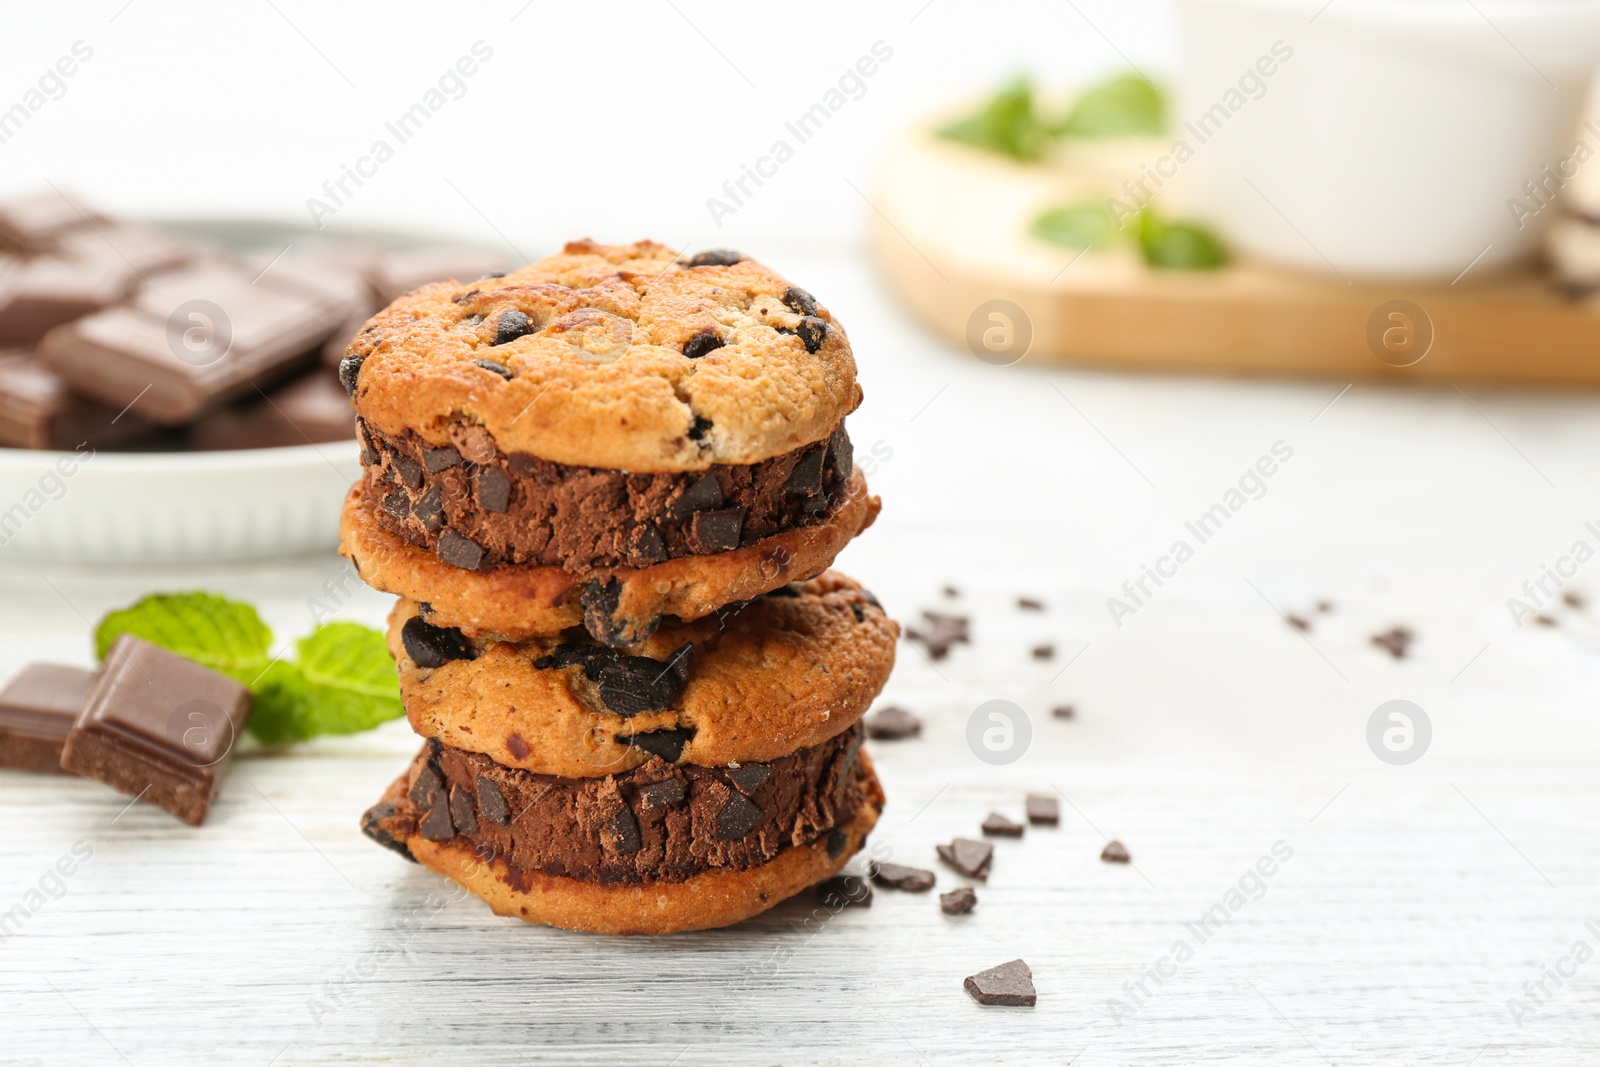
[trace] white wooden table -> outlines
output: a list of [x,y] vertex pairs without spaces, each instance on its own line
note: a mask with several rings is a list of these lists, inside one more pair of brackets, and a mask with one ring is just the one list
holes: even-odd
[[[964,881],[934,862],[933,843],[975,833],[988,810],[1019,815],[1024,792],[1060,790],[1063,824],[998,843],[993,873],[971,917],[946,919],[933,896],[879,891],[875,904],[808,926],[814,902],[791,902],[737,929],[663,939],[606,940],[501,921],[436,878],[365,841],[356,820],[416,748],[405,724],[274,754],[242,752],[205,827],[196,831],[89,782],[0,773],[0,914],[81,841],[94,853],[0,948],[0,1063],[854,1063],[1592,1064],[1600,1060],[1600,960],[1572,960],[1575,942],[1600,951],[1600,752],[1600,608],[1553,610],[1558,626],[1514,626],[1505,603],[1580,538],[1600,548],[1583,523],[1600,517],[1600,405],[1595,398],[1384,388],[1341,385],[1146,378],[1032,367],[992,368],[941,347],[899,315],[860,256],[762,249],[765,258],[817,292],[849,326],[868,396],[850,429],[886,506],[880,522],[841,559],[907,622],[924,606],[970,612],[975,640],[935,666],[907,644],[885,697],[924,716],[921,739],[873,746],[890,802],[873,840],[900,861],[938,868],[941,891]],[[332,554],[322,558],[156,570],[9,566],[1,571],[0,672],[36,658],[88,662],[88,619],[154,589],[205,587],[258,601],[282,641],[310,628],[307,600],[347,572]],[[1292,458],[1119,629],[1105,606],[1279,440]],[[1031,717],[1031,748],[1010,766],[980,762],[964,740],[971,710],[995,697],[1015,701]],[[1434,726],[1429,752],[1410,766],[1388,766],[1367,747],[1368,716],[1394,697],[1417,702]],[[1040,1000],[1035,1010],[980,1008],[961,989],[966,974],[1021,956],[1032,966]],[[1291,856],[1228,911],[1228,893],[1278,842]],[[1398,622],[1419,634],[1410,658],[1395,662],[1368,638]],[[388,602],[364,591],[340,615],[378,624]],[[1098,862],[1106,835],[1128,843],[1132,867]],[[1600,560],[1567,586],[1600,597]],[[1189,926],[1220,903],[1226,916],[1201,939]],[[1018,611],[1018,594],[1047,600],[1044,614]],[[1279,611],[1312,617],[1307,635],[1289,628]],[[1033,661],[1030,646],[1054,641],[1056,661]],[[1049,717],[1063,701],[1080,708],[1076,722]],[[1507,998],[1530,1005],[1518,1026]]]

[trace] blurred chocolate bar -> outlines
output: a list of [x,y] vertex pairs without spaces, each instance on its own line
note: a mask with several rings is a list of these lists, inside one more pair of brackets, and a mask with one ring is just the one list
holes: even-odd
[[34,195],[0,202],[0,248],[26,254],[46,252],[54,248],[57,240],[70,230],[105,221],[105,216],[71,195],[53,189]]
[[127,307],[113,307],[56,328],[39,345],[40,358],[78,391],[166,426],[187,423],[257,389],[265,390],[314,360],[319,349],[343,320],[338,303],[262,277],[254,281],[239,269],[220,263],[204,263],[151,278]]
[[354,413],[348,396],[333,372],[320,367],[253,403],[213,413],[197,422],[188,433],[191,447],[198,450],[229,450],[293,446],[353,439],[355,435]]
[[252,708],[250,691],[236,681],[126,633],[111,645],[66,741],[60,763],[65,770],[101,781],[124,793],[164,809],[190,825],[199,825],[205,818]]
[[373,281],[375,293],[381,304],[387,304],[399,296],[431,282],[447,279],[468,282],[494,274],[506,272],[513,266],[506,256],[496,251],[470,246],[431,246],[427,247],[392,250],[384,254],[376,263]]
[[68,734],[82,708],[93,677],[93,671],[77,667],[45,663],[34,663],[26,666],[0,690],[0,768],[47,773],[62,773],[61,754]]
[[118,448],[148,440],[158,433],[157,428],[132,413],[122,413],[71,391],[60,377],[25,352],[0,353],[0,447],[35,449],[72,450],[85,443],[98,450]]

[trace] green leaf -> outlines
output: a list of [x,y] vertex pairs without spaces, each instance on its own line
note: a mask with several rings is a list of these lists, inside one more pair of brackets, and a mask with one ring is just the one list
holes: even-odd
[[1039,238],[1065,247],[1094,249],[1107,247],[1116,240],[1117,228],[1109,210],[1104,204],[1085,202],[1047,210],[1030,224],[1029,232]]
[[1165,128],[1165,101],[1161,90],[1146,78],[1135,74],[1117,77],[1089,88],[1080,94],[1055,132],[1065,136],[1085,138],[1150,135],[1159,135]]
[[1138,241],[1146,263],[1156,268],[1199,270],[1217,269],[1228,262],[1228,252],[1219,238],[1207,228],[1197,223],[1184,221],[1164,222],[1147,209],[1139,214]]
[[103,659],[114,639],[127,632],[253,687],[268,665],[272,634],[251,605],[210,593],[194,591],[147,596],[128,608],[108,613],[95,630],[96,657]]
[[325,734],[349,734],[363,731],[404,714],[394,665],[382,632],[352,622],[335,622],[323,626],[296,642],[296,664],[277,663],[266,674],[248,727],[265,744],[275,745]]
[[940,128],[938,136],[1009,156],[1020,161],[1032,161],[1041,158],[1049,139],[1049,131],[1036,113],[1031,82],[1025,77],[1018,77],[1006,85],[977,112]]

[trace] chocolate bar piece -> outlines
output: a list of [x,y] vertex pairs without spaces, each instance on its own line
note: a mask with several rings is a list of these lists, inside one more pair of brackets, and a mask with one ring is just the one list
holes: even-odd
[[107,222],[67,232],[57,243],[56,254],[70,259],[87,260],[105,259],[122,265],[141,280],[160,272],[173,269],[196,259],[205,254],[200,246],[145,225],[120,222]]
[[61,762],[63,769],[97,780],[164,809],[192,826],[204,820],[251,710],[251,692],[238,682],[126,633],[113,643],[66,740]]
[[403,294],[429,283],[449,279],[468,282],[510,269],[511,265],[505,255],[493,250],[467,246],[431,246],[418,248],[391,250],[380,258],[375,268],[373,280],[375,293],[381,303],[386,304]]
[[325,301],[338,305],[346,319],[360,314],[363,321],[378,309],[370,278],[381,251],[375,247],[346,245],[341,243],[301,249],[297,247],[264,249],[246,257],[246,262],[258,272],[257,279],[269,279],[273,283],[303,289]]
[[0,690],[0,767],[42,773],[62,773],[61,756],[68,733],[81,710],[93,677],[93,671],[77,667],[45,663],[34,663],[26,666]]
[[282,286],[264,277],[254,281],[236,269],[219,263],[206,263],[174,273],[157,276],[136,295],[131,306],[111,308],[56,328],[39,345],[39,356],[76,390],[162,425],[185,424],[259,388],[267,388],[314,360],[318,349],[341,321],[341,309],[298,288]]
[[355,435],[354,413],[348,396],[332,371],[320,367],[255,402],[211,414],[192,426],[189,437],[191,447],[200,450],[229,450],[293,446],[353,439]]
[[53,190],[0,203],[0,246],[24,253],[37,253],[51,250],[58,239],[69,230],[105,220],[102,214],[73,197]]
[[0,353],[0,446],[29,449],[73,450],[85,443],[96,449],[113,449],[148,440],[157,434],[157,428],[132,414],[124,414],[72,392],[58,376],[35,360],[30,353]]

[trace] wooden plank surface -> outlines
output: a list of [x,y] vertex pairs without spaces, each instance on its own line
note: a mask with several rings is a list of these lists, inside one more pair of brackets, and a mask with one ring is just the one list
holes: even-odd
[[[94,852],[0,949],[1,1064],[678,1063],[1590,1064],[1600,1060],[1600,960],[1567,966],[1576,941],[1600,950],[1600,837],[1600,608],[1550,607],[1556,626],[1514,625],[1505,601],[1569,551],[1600,515],[1600,411],[1592,398],[1432,388],[1132,377],[1032,366],[988,367],[931,339],[901,317],[861,256],[775,249],[763,257],[811,289],[848,325],[867,393],[851,432],[885,512],[841,561],[905,621],[925,607],[969,612],[975,640],[935,665],[906,643],[886,696],[925,718],[921,739],[872,747],[890,802],[872,843],[895,860],[938,868],[940,891],[964,882],[934,861],[933,843],[972,834],[990,809],[1018,816],[1025,791],[1060,791],[1063,824],[1002,842],[976,913],[959,921],[940,916],[935,898],[880,890],[873,908],[825,916],[800,899],[736,929],[655,940],[596,939],[507,921],[360,837],[355,821],[417,747],[404,724],[273,754],[243,750],[205,827],[195,831],[87,782],[0,773],[0,914],[22,900],[79,841]],[[348,570],[332,557],[154,570],[24,566],[5,569],[0,673],[37,658],[88,662],[87,621],[152,589],[210,587],[259,602],[282,641],[310,628],[310,600],[340,589]],[[1153,594],[1116,625],[1105,603],[1162,556],[1279,441],[1293,452]],[[1374,708],[1397,697],[1422,705],[1434,726],[1430,750],[1410,767],[1381,763],[1364,736]],[[981,762],[965,741],[969,715],[992,698],[1015,701],[1032,723],[1028,752],[1006,767]],[[961,989],[966,974],[1021,956],[1034,968],[1036,1010],[980,1008]],[[1558,964],[1571,972],[1518,1026],[1506,1002]],[[1396,623],[1416,630],[1412,656],[1396,662],[1368,639]],[[379,623],[388,601],[366,591],[343,600],[339,616]],[[1132,867],[1097,860],[1106,835],[1127,842]],[[1600,596],[1600,562],[1586,563],[1568,587]],[[1275,847],[1293,852],[1260,880],[1247,876]],[[1070,700],[1080,718],[1057,722],[1048,709]],[[1307,614],[1310,632],[1292,630],[1278,612]],[[1044,599],[1045,613],[1018,610],[1018,594]],[[1028,655],[1042,641],[1057,645],[1053,662]]]

